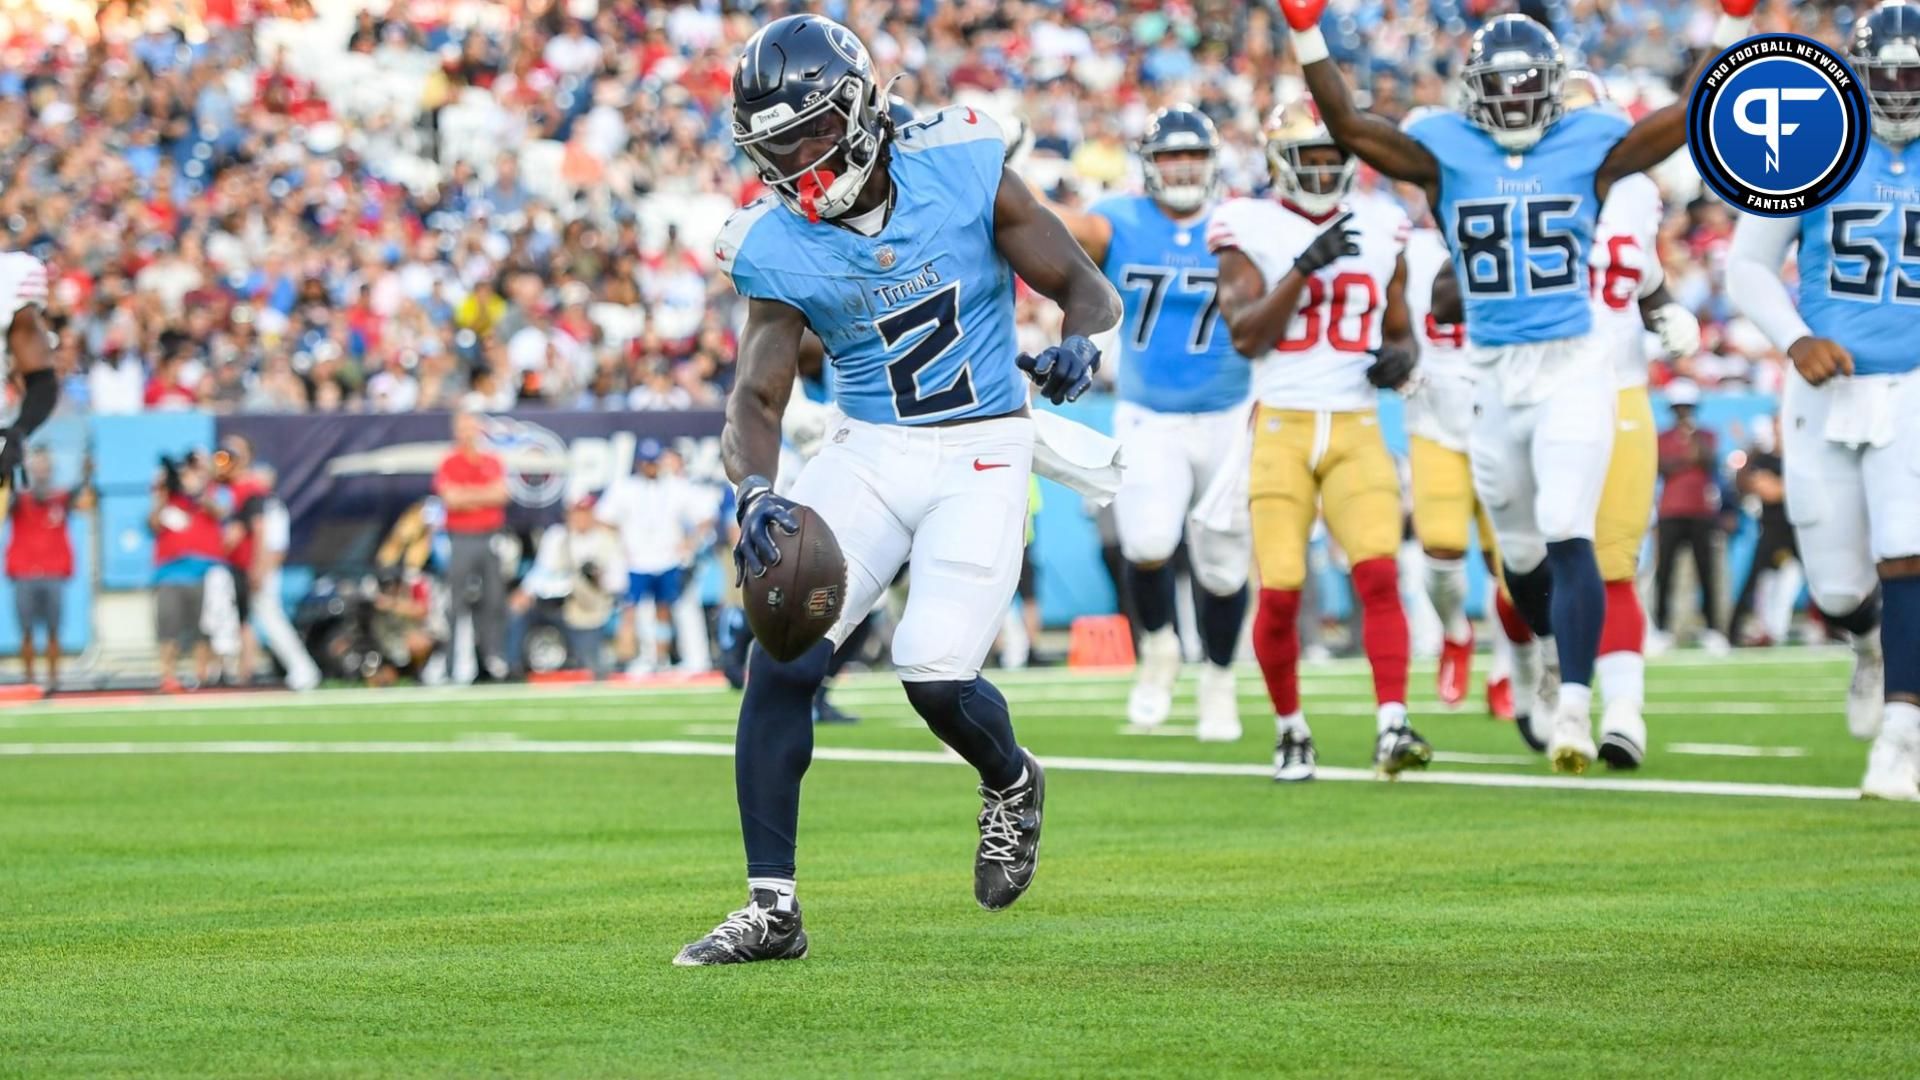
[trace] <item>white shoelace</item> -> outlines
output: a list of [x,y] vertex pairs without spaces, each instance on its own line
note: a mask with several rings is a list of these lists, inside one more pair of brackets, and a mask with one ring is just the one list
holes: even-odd
[[981,787],[980,792],[985,802],[979,817],[981,836],[980,857],[990,861],[1009,863],[1016,861],[1021,837],[1019,826],[1021,819],[1020,810],[1028,794],[1026,790],[1010,794]]
[[747,906],[733,912],[714,930],[712,936],[724,939],[732,943],[738,943],[750,933],[757,932],[760,937],[765,937],[769,932],[771,910],[751,903]]

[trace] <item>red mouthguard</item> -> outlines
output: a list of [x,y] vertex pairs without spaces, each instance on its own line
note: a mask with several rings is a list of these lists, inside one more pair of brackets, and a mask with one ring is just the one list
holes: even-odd
[[818,223],[821,219],[816,203],[824,195],[835,179],[835,173],[816,169],[805,174],[797,181],[796,188],[800,204],[810,223]]

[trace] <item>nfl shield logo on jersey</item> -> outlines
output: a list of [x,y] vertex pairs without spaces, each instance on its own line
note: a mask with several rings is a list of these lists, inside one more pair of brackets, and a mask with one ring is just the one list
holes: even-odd
[[890,270],[895,265],[897,257],[893,248],[888,245],[882,245],[875,250],[875,259],[881,270]]
[[1717,56],[1693,89],[1687,112],[1689,150],[1699,172],[1713,190],[1742,211],[1767,216],[1796,216],[1832,200],[1848,185],[1864,159],[1871,128],[1864,86],[1839,53],[1812,39],[1792,34],[1767,34],[1747,38]]

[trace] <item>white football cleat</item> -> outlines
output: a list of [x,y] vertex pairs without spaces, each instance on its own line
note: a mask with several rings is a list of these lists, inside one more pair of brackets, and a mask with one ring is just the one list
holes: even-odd
[[1884,662],[1880,644],[1880,632],[1877,627],[1868,634],[1856,636],[1853,641],[1854,666],[1848,692],[1846,710],[1848,728],[1853,737],[1865,741],[1873,740],[1880,733],[1884,711]]
[[1700,634],[1699,643],[1708,655],[1716,658],[1728,656],[1731,652],[1731,646],[1726,636],[1717,630],[1707,629]]
[[1560,663],[1555,642],[1550,638],[1540,638],[1539,643],[1541,658],[1541,669],[1533,714],[1537,717],[1554,717],[1559,710],[1561,678]]
[[1171,710],[1173,687],[1178,675],[1181,661],[1179,639],[1173,627],[1168,626],[1144,635],[1137,660],[1136,680],[1128,699],[1127,714],[1129,723],[1138,727],[1155,727],[1165,722]]
[[1890,719],[1875,740],[1870,751],[1867,772],[1861,784],[1862,798],[1901,801],[1920,801],[1920,725],[1912,721],[1910,707],[1903,710],[1900,719]]
[[1643,655],[1648,658],[1653,658],[1661,656],[1672,650],[1674,646],[1674,640],[1671,634],[1664,630],[1652,629],[1645,635],[1643,643]]
[[1647,742],[1646,727],[1640,708],[1631,701],[1608,702],[1601,721],[1601,737],[1598,748],[1598,757],[1613,769],[1637,769],[1644,760]]
[[1599,754],[1591,737],[1591,725],[1587,716],[1568,713],[1556,714],[1547,745],[1547,752],[1553,771],[1583,774]]
[[1208,663],[1203,665],[1199,675],[1197,737],[1201,742],[1236,742],[1242,737],[1243,731],[1238,709],[1235,672],[1229,667],[1221,667]]
[[1512,706],[1516,717],[1530,716],[1540,711],[1538,697],[1542,673],[1541,647],[1537,640],[1511,645],[1511,688]]

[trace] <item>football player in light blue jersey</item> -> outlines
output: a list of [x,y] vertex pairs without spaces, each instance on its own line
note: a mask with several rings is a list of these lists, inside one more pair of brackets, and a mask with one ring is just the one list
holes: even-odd
[[[748,862],[749,903],[675,956],[676,965],[704,965],[801,958],[808,949],[793,886],[799,793],[812,749],[811,702],[835,647],[867,614],[903,565],[911,568],[911,591],[891,648],[910,703],[938,737],[978,770],[982,802],[974,874],[975,900],[990,911],[1007,907],[1026,890],[1035,870],[1045,794],[1040,764],[1016,743],[1005,700],[978,672],[1012,599],[1022,555],[1034,427],[1027,404],[1029,379],[1056,404],[1076,397],[1090,385],[1100,356],[1087,337],[1110,329],[1121,315],[1118,297],[1061,224],[1003,164],[1005,145],[998,124],[970,107],[950,108],[894,129],[864,44],[846,27],[817,15],[774,20],[747,42],[733,78],[734,138],[773,192],[729,218],[718,242],[718,259],[749,306],[722,441],[723,464],[738,486],[740,574],[765,575],[807,506],[831,528],[845,559],[844,605],[828,637],[790,661],[751,649],[736,742],[736,789]],[[774,491],[783,419],[807,330],[824,344],[833,398],[846,416],[787,497]],[[1015,354],[1013,300],[1015,274],[1063,308],[1063,342],[1034,357]]]
[[[1326,0],[1280,0],[1310,92],[1335,140],[1384,175],[1423,187],[1453,254],[1473,361],[1482,366],[1469,442],[1476,493],[1490,511],[1510,592],[1536,634],[1554,636],[1561,683],[1557,703],[1537,706],[1549,714],[1548,754],[1556,771],[1583,772],[1597,755],[1590,725],[1591,686],[1605,610],[1605,593],[1593,546],[1595,516],[1606,474],[1615,420],[1611,363],[1590,337],[1587,261],[1597,214],[1615,180],[1656,165],[1680,148],[1685,138],[1684,102],[1656,110],[1632,125],[1605,109],[1566,110],[1562,90],[1568,66],[1551,31],[1523,15],[1501,15],[1477,30],[1462,69],[1463,110],[1417,114],[1403,127],[1358,108],[1317,27]],[[1716,44],[1729,45],[1745,36],[1754,0],[1721,0],[1727,13],[1714,33]],[[1515,716],[1535,708],[1534,688],[1515,687]]]
[[1128,721],[1140,727],[1158,726],[1168,717],[1180,664],[1180,644],[1173,622],[1176,582],[1170,560],[1185,534],[1196,584],[1196,612],[1206,659],[1199,681],[1196,734],[1201,741],[1236,741],[1242,735],[1232,663],[1247,609],[1251,531],[1217,531],[1187,519],[1221,467],[1232,462],[1231,447],[1246,419],[1250,367],[1233,349],[1217,304],[1217,260],[1204,241],[1218,193],[1218,137],[1211,119],[1191,106],[1179,105],[1156,112],[1137,146],[1146,191],[1103,199],[1086,212],[1057,211],[1123,298],[1115,432],[1124,446],[1127,466],[1113,509],[1142,640],[1136,681],[1128,701]]
[[[1790,358],[1782,420],[1787,513],[1795,529],[1810,592],[1828,624],[1849,631],[1857,659],[1846,713],[1855,736],[1874,739],[1861,794],[1870,797],[1920,801],[1920,371],[1920,351],[1913,342],[1914,305],[1920,304],[1920,5],[1894,1],[1863,14],[1855,23],[1848,58],[1868,94],[1873,133],[1863,164],[1846,189],[1828,204],[1796,217],[1742,216],[1735,233],[1728,272],[1728,296]],[[1798,245],[1798,311],[1780,276],[1782,261]]]

